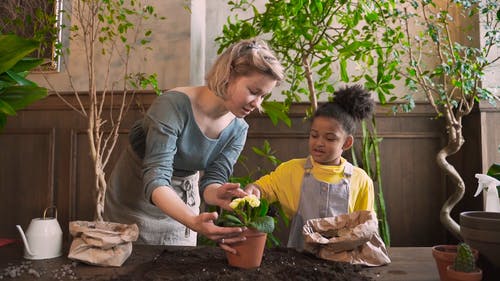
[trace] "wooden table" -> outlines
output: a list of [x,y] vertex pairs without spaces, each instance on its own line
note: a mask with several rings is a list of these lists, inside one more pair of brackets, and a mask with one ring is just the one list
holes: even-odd
[[389,265],[371,268],[366,269],[370,276],[372,276],[375,280],[390,281],[438,281],[440,280],[436,264],[432,254],[431,247],[392,247],[388,249],[391,262]]
[[[90,280],[94,281],[101,280],[108,280],[122,276],[134,271],[139,265],[150,262],[163,251],[165,247],[155,246],[134,245],[133,252],[124,265],[118,268],[110,268],[86,265],[81,263],[73,262],[64,256],[47,260],[29,261],[23,258],[23,245],[18,243],[0,247],[0,275],[4,275],[5,269],[15,267],[19,268],[23,264],[36,270],[29,274],[25,272],[20,276],[12,280]],[[385,266],[364,269],[366,274],[370,276],[377,281],[439,281],[437,269],[431,251],[431,247],[394,247],[389,249],[389,253],[392,263]],[[10,278],[4,276],[2,280],[10,280]],[[36,273],[41,274],[38,277]]]

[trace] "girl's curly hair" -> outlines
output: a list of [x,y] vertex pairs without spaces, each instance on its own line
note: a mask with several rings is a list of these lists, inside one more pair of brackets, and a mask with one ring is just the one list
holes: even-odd
[[317,109],[312,118],[312,122],[317,117],[326,117],[335,119],[341,123],[345,131],[349,134],[354,134],[356,127],[356,123],[368,117],[373,113],[374,107],[374,101],[371,97],[371,94],[360,85],[355,85],[351,86],[347,86],[334,92],[334,100],[323,104]]

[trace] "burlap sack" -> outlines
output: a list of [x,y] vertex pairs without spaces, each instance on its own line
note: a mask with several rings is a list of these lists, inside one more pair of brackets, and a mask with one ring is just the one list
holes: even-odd
[[380,266],[391,262],[386,248],[378,233],[378,224],[376,214],[370,211],[358,211],[353,213],[340,215],[333,217],[313,219],[307,221],[303,228],[303,232],[305,243],[304,250],[310,252],[323,259],[335,261],[348,262],[352,264],[359,264],[369,266]]
[[129,225],[109,222],[81,221],[74,221],[69,224],[70,234],[74,237],[69,251],[68,258],[89,264],[103,266],[121,266],[130,255],[132,251],[132,242],[138,239],[139,230],[136,224]]

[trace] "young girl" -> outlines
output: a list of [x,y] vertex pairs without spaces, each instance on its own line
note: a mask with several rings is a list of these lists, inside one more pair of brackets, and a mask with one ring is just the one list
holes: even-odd
[[352,147],[354,139],[354,134],[357,122],[369,116],[373,112],[374,103],[369,93],[360,86],[352,86],[336,91],[332,102],[325,103],[319,107],[312,118],[309,140],[309,157],[287,161],[278,166],[275,171],[262,177],[255,182],[246,186],[245,192],[266,198],[269,202],[279,201],[286,215],[292,219],[289,236],[288,247],[302,249],[304,243],[302,233],[303,226],[307,220],[315,218],[329,217],[361,210],[373,210],[374,204],[374,197],[373,182],[363,169],[354,166],[342,157],[342,153]]

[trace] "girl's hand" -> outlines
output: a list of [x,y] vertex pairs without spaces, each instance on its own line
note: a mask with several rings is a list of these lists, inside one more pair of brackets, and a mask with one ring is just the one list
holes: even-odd
[[221,227],[214,224],[214,221],[217,219],[218,215],[215,211],[211,213],[202,213],[194,218],[194,226],[193,230],[218,243],[221,248],[226,251],[236,254],[236,250],[230,246],[230,244],[246,240],[246,236],[241,236],[241,234],[245,229],[241,227]]
[[249,184],[245,187],[245,191],[248,195],[252,195],[252,194],[258,197],[259,199],[261,196],[261,192],[258,186],[254,184]]

